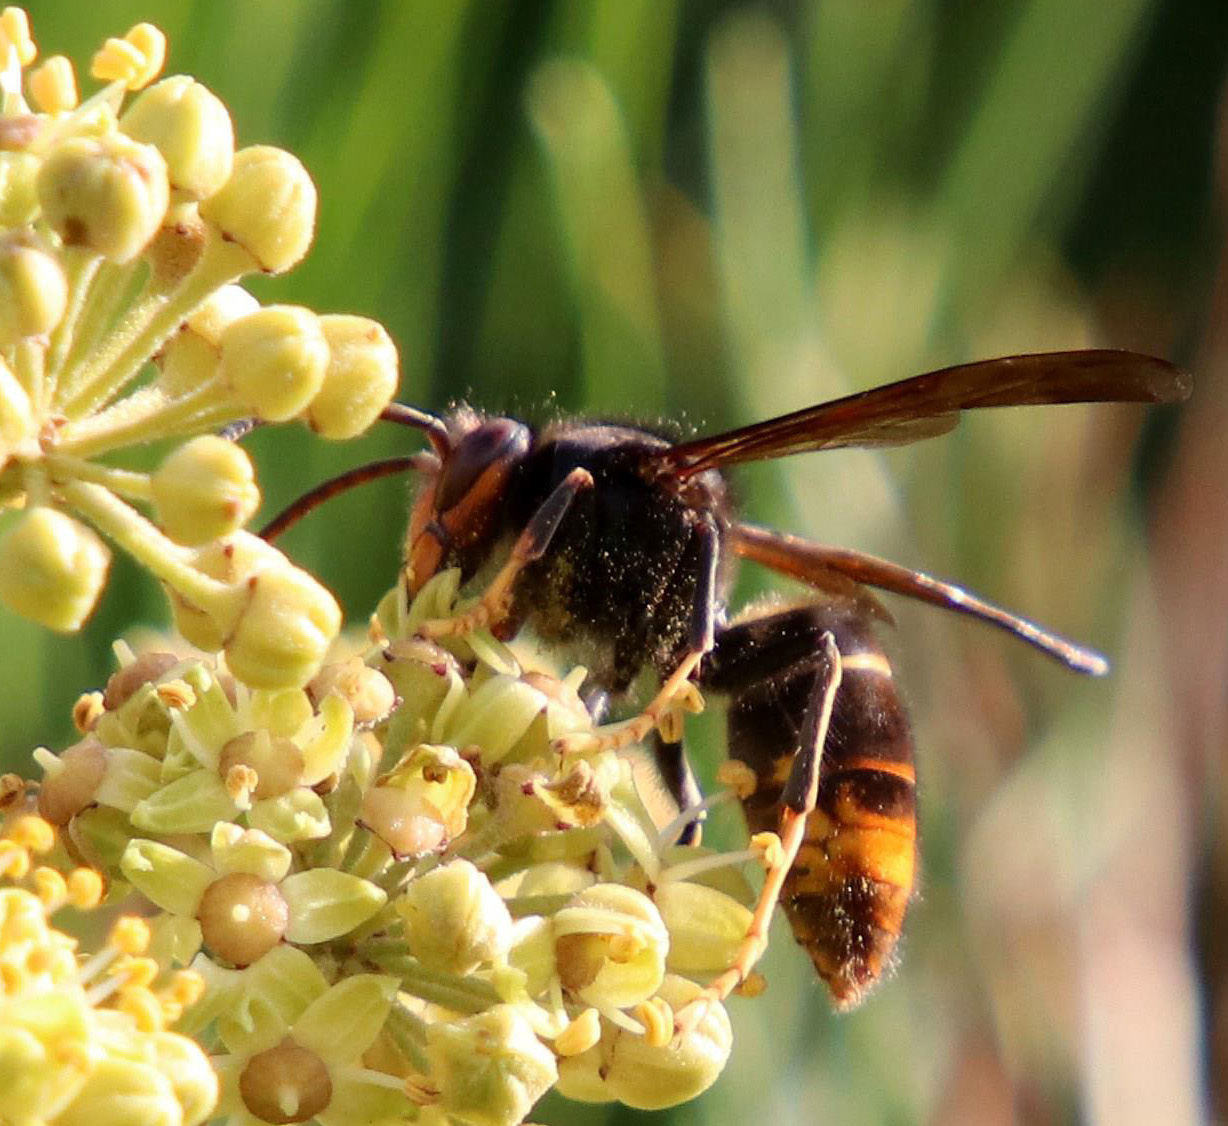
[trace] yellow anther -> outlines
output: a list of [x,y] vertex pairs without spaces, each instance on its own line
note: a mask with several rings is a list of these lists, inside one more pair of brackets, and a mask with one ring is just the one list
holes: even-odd
[[568,1024],[567,1028],[554,1040],[555,1051],[562,1057],[580,1055],[597,1044],[601,1034],[599,1013],[596,1009],[589,1007]]
[[0,994],[10,995],[19,992],[26,984],[27,976],[23,969],[8,961],[0,962]]
[[59,908],[67,898],[67,882],[61,873],[50,867],[39,867],[34,870],[32,877],[35,893],[46,909],[50,912]]
[[784,848],[779,836],[775,832],[766,831],[752,835],[749,843],[751,850],[759,854],[765,867],[772,868],[783,866],[785,857]]
[[718,768],[716,777],[719,784],[733,791],[738,798],[743,799],[750,797],[756,790],[758,783],[757,775],[749,766],[737,760],[730,759],[723,762]]
[[763,994],[767,988],[767,981],[763,974],[757,971],[751,971],[735,990],[741,997],[754,998]]
[[259,785],[259,776],[256,770],[247,764],[236,764],[227,770],[224,780],[226,790],[231,799],[237,803],[246,801]]
[[150,928],[146,921],[136,916],[126,915],[117,919],[112,927],[108,940],[108,945],[128,955],[135,956],[142,954],[148,947],[151,937]]
[[94,56],[91,66],[91,76],[103,82],[122,82],[129,87],[143,68],[145,60],[140,50],[126,39],[108,38]]
[[50,974],[55,969],[58,959],[56,951],[44,945],[31,947],[27,952],[25,959],[25,967],[27,974],[33,977],[43,977]]
[[81,910],[89,910],[97,906],[101,901],[105,892],[105,883],[100,873],[90,868],[81,867],[73,870],[67,880],[68,897],[71,904]]
[[0,874],[14,880],[23,880],[30,870],[30,855],[28,851],[11,840],[0,840]]
[[634,1015],[645,1027],[644,1040],[651,1047],[663,1047],[669,1043],[674,1034],[674,1014],[672,1008],[663,998],[658,996],[650,999],[635,1006]]
[[130,90],[139,90],[146,86],[160,74],[165,63],[166,51],[166,35],[154,25],[147,23],[138,23],[125,36],[126,41],[136,47],[143,57],[143,63],[134,82],[129,84]]
[[81,694],[73,707],[72,717],[75,728],[83,734],[89,732],[105,710],[103,693],[97,691]]
[[108,970],[109,976],[124,979],[124,989],[148,989],[161,971],[157,961],[151,958],[126,956],[116,960]]
[[629,962],[639,955],[646,945],[644,939],[638,934],[611,935],[608,944],[608,953],[612,961],[622,963]]
[[183,710],[189,708],[195,704],[197,698],[195,692],[189,684],[183,680],[175,679],[156,686],[155,690],[159,700],[169,708]]
[[121,990],[115,1007],[132,1018],[139,1031],[149,1034],[158,1033],[164,1028],[162,1007],[157,997],[145,987],[127,986]]
[[0,44],[14,52],[22,68],[30,64],[37,55],[37,48],[31,36],[28,17],[24,9],[15,6],[5,8],[0,14]]
[[132,91],[141,89],[150,83],[160,73],[165,61],[166,43],[165,35],[156,27],[146,22],[134,26],[123,39],[109,38],[95,55],[91,67],[92,76],[105,82],[122,82]]
[[172,999],[160,994],[159,999],[163,1024],[167,1026],[172,1025],[179,1021],[183,1014],[184,1006]]
[[182,970],[175,973],[171,980],[169,988],[169,995],[177,1003],[185,1008],[194,1004],[203,996],[207,985],[204,978],[199,972],[188,970]]
[[27,77],[27,86],[31,97],[37,109],[52,115],[70,112],[78,106],[79,98],[74,69],[70,60],[61,54],[48,58]]
[[56,833],[54,827],[42,818],[32,814],[17,818],[5,835],[16,844],[34,853],[46,853],[56,844]]

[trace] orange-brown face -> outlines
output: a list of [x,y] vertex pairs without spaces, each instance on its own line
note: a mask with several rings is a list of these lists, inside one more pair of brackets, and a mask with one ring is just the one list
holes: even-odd
[[532,433],[526,425],[508,418],[483,419],[473,415],[461,415],[455,419],[451,450],[444,455],[438,473],[424,485],[412,508],[405,558],[410,578],[410,589],[413,594],[444,565],[460,565],[467,576],[479,567],[500,531],[504,497],[511,478],[530,448]]

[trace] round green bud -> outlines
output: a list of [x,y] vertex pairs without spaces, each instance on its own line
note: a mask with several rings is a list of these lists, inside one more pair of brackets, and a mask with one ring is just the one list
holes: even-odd
[[194,546],[228,535],[238,529],[254,514],[260,503],[260,493],[254,478],[254,471],[246,452],[236,444],[214,435],[203,435],[189,441],[174,451],[151,476],[153,498],[162,529],[177,543]]
[[67,284],[63,271],[55,257],[26,237],[20,234],[0,240],[0,347],[8,347],[21,339],[50,333],[60,321],[65,311],[67,297]]
[[167,211],[169,192],[165,162],[155,146],[143,144],[115,132],[99,137],[72,137],[57,145],[47,156],[37,176],[37,189],[44,217],[67,245],[85,247],[116,263],[126,263],[142,252],[159,228]]
[[320,321],[330,352],[323,385],[305,412],[305,419],[316,432],[329,439],[347,439],[362,433],[374,423],[395,394],[399,376],[397,349],[381,324],[367,318],[348,315],[323,315]]
[[322,384],[329,357],[329,349],[317,316],[309,310],[301,307],[279,305],[263,308],[233,321],[222,330],[219,374],[225,384],[231,388],[244,409],[267,421],[285,421],[299,414],[317,394]]
[[394,906],[404,925],[406,942],[411,953],[429,968],[462,975],[471,973],[483,964],[505,956],[512,943],[512,920],[506,905],[485,875],[467,860],[459,859],[435,869],[412,881]]
[[60,511],[41,506],[19,515],[17,523],[0,538],[0,601],[13,611],[51,629],[68,632],[78,630],[94,608],[105,584],[111,554],[93,531]]
[[230,116],[224,104],[202,84],[187,76],[173,76],[146,89],[125,112],[119,122],[120,131],[136,140],[156,146],[166,161],[169,185],[180,199],[201,200],[215,193],[230,178],[234,156],[234,133]]
[[519,1126],[536,1101],[550,1089],[558,1075],[554,1054],[538,1039],[526,1018],[513,1005],[499,1005],[467,1019],[429,1024],[427,1031],[427,1049],[431,1077],[440,1090],[439,1109],[468,1126]]
[[216,373],[220,356],[221,333],[230,323],[261,308],[258,300],[238,285],[226,285],[213,292],[193,313],[167,341],[157,359],[160,369],[158,384],[168,396],[174,397],[189,392],[211,378]]
[[301,259],[309,247],[313,236],[317,203],[316,189],[304,167],[292,154],[270,146],[251,146],[235,153],[231,176],[221,188],[200,205],[201,217],[220,231],[224,238],[241,247],[251,255],[255,268],[274,274],[288,270]]

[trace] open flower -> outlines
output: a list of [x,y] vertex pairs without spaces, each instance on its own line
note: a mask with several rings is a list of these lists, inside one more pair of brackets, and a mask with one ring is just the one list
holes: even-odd
[[308,955],[289,949],[270,957],[244,977],[245,1002],[242,1013],[218,1024],[227,1053],[216,1062],[223,1083],[219,1112],[230,1126],[297,1123],[313,1119],[326,1126],[404,1117],[405,1101],[397,1083],[383,1083],[363,1066],[362,1057],[382,1030],[394,1002],[397,984],[393,977],[360,973],[330,986]]

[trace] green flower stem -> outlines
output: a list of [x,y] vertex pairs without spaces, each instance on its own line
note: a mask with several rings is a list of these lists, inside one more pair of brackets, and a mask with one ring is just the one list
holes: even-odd
[[151,480],[148,474],[118,468],[56,453],[47,455],[45,463],[53,479],[76,479],[100,485],[113,492],[136,500],[149,501],[152,496]]
[[98,269],[83,306],[80,311],[70,345],[61,370],[71,372],[80,366],[85,358],[98,350],[102,339],[117,318],[117,314],[127,299],[137,272],[144,265],[139,258],[122,265],[104,261]]
[[390,854],[388,846],[379,838],[372,833],[366,832],[359,838],[360,846],[358,850],[354,851],[353,841],[348,849],[343,869],[368,880],[373,880],[388,862]]
[[397,1003],[391,1009],[384,1028],[396,1046],[415,1069],[423,1073],[429,1072],[429,1059],[425,1050],[427,1039],[427,1022]]
[[211,378],[184,395],[169,400],[158,387],[144,388],[124,398],[105,410],[68,425],[61,432],[57,448],[59,452],[85,458],[116,449],[172,436],[199,433],[243,416],[245,412],[232,400],[227,400],[225,390],[216,378]]
[[170,293],[151,287],[121,325],[114,330],[105,349],[100,349],[64,381],[57,405],[70,419],[91,414],[105,404],[137,375],[143,365],[188,315],[212,292],[252,271],[253,261],[249,253],[237,245],[224,241],[219,233],[210,228],[200,259],[190,273]]
[[70,505],[145,567],[195,605],[206,608],[225,598],[230,591],[226,585],[201,573],[190,564],[188,552],[168,539],[149,521],[100,485],[81,481],[70,481],[59,486],[58,491]]
[[75,335],[76,327],[95,277],[103,261],[100,255],[81,247],[65,246],[60,253],[68,285],[68,300],[64,315],[52,333],[47,363],[47,400],[52,401],[61,376],[62,369]]
[[443,972],[429,970],[410,955],[391,957],[379,963],[382,969],[399,977],[403,990],[421,999],[458,1012],[476,1013],[500,1003],[501,999],[494,987],[488,983],[469,978],[461,978]]

